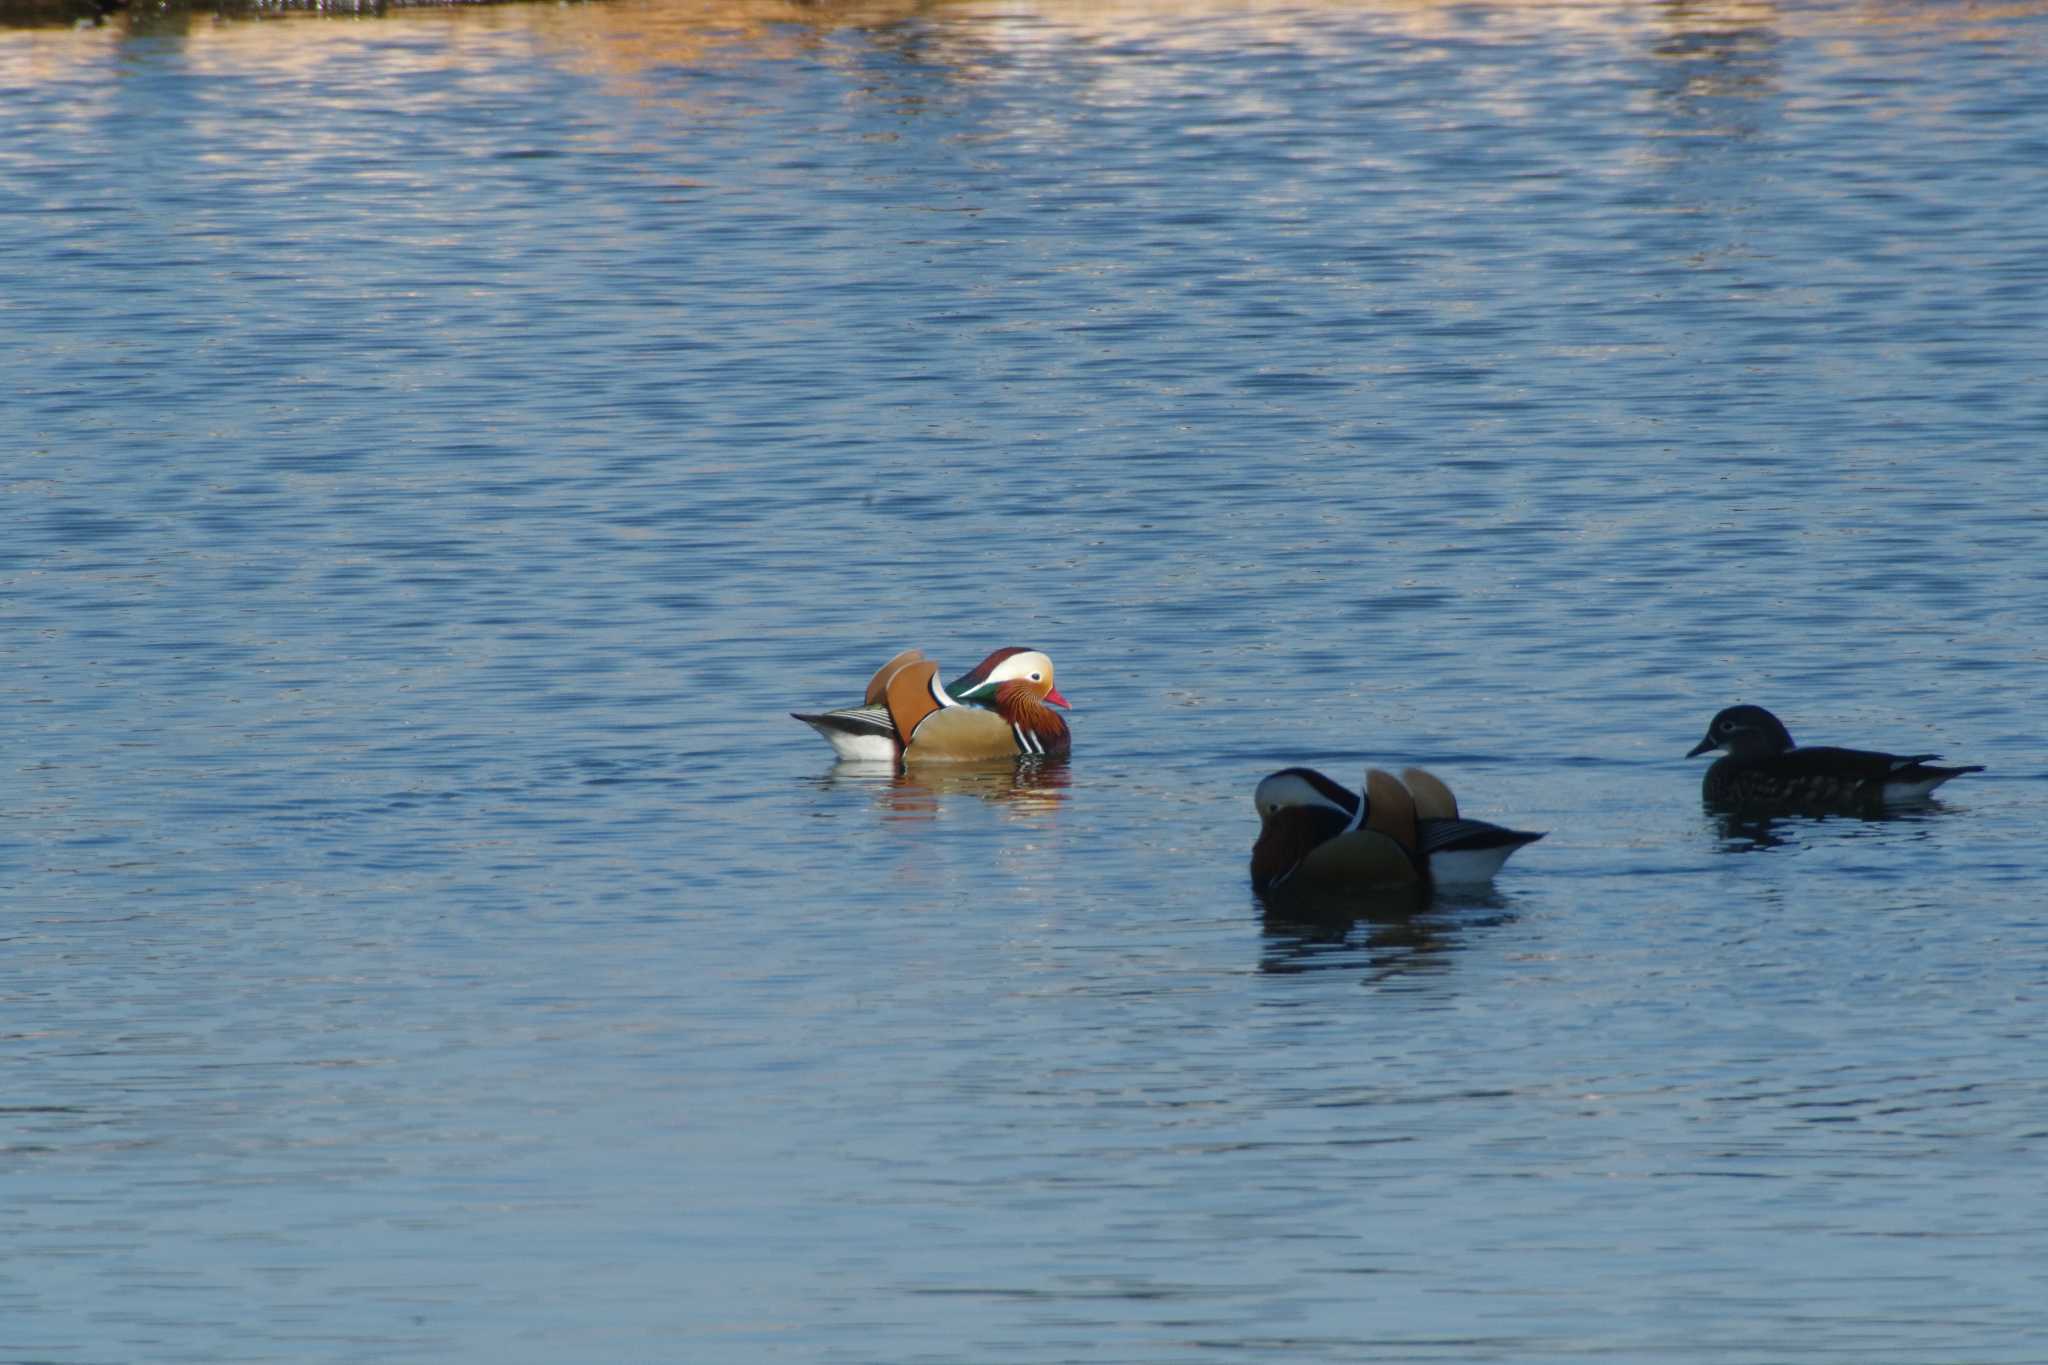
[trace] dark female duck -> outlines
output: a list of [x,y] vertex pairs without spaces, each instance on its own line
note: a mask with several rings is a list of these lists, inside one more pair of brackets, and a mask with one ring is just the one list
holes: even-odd
[[1070,706],[1054,687],[1052,661],[1042,652],[1013,647],[994,651],[970,672],[941,686],[938,665],[913,648],[894,657],[873,676],[861,706],[814,714],[790,713],[823,734],[842,759],[860,762],[966,762],[1067,755],[1071,738],[1065,720],[1050,708]]
[[1378,769],[1368,769],[1364,791],[1356,795],[1314,769],[1288,768],[1265,777],[1254,792],[1262,828],[1251,857],[1253,889],[1264,891],[1286,886],[1341,890],[1410,885],[1485,883],[1517,848],[1543,837],[1542,833],[1519,831],[1459,816],[1456,800],[1446,785],[1420,768],[1405,769],[1400,778]]
[[1711,721],[1705,737],[1686,755],[1692,758],[1716,749],[1726,751],[1705,773],[1702,796],[1709,803],[1732,806],[1803,808],[1825,807],[1874,809],[1924,800],[1939,786],[1957,776],[1983,770],[1982,765],[1934,766],[1935,754],[1904,755],[1834,747],[1797,747],[1784,724],[1768,710],[1755,705],[1738,705],[1721,710]]

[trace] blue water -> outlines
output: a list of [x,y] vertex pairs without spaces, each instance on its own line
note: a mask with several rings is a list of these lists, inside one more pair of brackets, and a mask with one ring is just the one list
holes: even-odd
[[[117,16],[105,27],[0,32],[0,1361],[1409,1362],[2039,1362],[2048,1352],[2048,909],[2048,648],[2048,6],[732,3],[620,2],[346,17]],[[1274,767],[1413,763],[1445,774],[1475,816],[1547,831],[1485,892],[1314,924],[1268,913],[1247,888],[1252,784]],[[914,644],[957,673],[1004,644],[1047,649],[1076,708],[1070,765],[907,776],[845,768],[787,711],[853,702],[876,664]],[[1900,817],[1727,825],[1701,809],[1693,746],[1716,708],[1769,704],[1803,741],[1931,751],[1989,767]]]

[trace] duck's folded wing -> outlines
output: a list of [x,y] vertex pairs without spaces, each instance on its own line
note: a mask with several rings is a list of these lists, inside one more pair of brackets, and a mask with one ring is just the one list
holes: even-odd
[[1426,819],[1418,824],[1419,847],[1424,854],[1520,846],[1544,837],[1542,833],[1521,831],[1478,820],[1459,818],[1455,819]]
[[1783,779],[1794,781],[1816,779],[1841,783],[1881,781],[1900,766],[1918,763],[1935,755],[1903,756],[1880,752],[1825,746],[1795,748],[1785,751],[1769,761],[1770,768]]
[[1405,850],[1416,850],[1416,803],[1408,788],[1390,773],[1373,767],[1366,773],[1365,792],[1367,800],[1365,828],[1379,832]]
[[901,652],[879,668],[868,685],[864,698],[864,707],[886,706],[887,686],[895,674],[907,665],[923,661],[925,657],[921,650],[913,648]]
[[947,700],[935,685],[939,665],[929,660],[921,659],[898,666],[884,682],[884,703],[907,746],[926,718],[947,707]]
[[1455,820],[1459,814],[1456,798],[1447,785],[1433,774],[1416,767],[1407,767],[1400,774],[1400,780],[1411,794],[1418,819]]

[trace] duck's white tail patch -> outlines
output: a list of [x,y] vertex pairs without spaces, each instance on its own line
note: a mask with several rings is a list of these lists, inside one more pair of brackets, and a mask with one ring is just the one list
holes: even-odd
[[1937,777],[1916,781],[1887,780],[1882,787],[1881,799],[1884,804],[1906,804],[1926,799],[1935,789],[1950,779],[1951,775],[1945,774]]
[[1439,884],[1451,885],[1484,883],[1492,880],[1506,861],[1521,845],[1503,845],[1498,847],[1453,851],[1435,851],[1427,857],[1432,878]]
[[828,730],[818,727],[830,743],[842,761],[866,763],[894,763],[899,755],[899,747],[893,739],[877,735],[860,735]]

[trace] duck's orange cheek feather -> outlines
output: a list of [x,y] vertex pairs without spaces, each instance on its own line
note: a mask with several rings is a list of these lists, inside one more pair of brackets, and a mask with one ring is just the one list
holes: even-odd
[[1298,813],[1289,811],[1269,817],[1253,849],[1250,870],[1255,889],[1264,889],[1282,880],[1297,867],[1318,842],[1311,824]]

